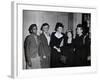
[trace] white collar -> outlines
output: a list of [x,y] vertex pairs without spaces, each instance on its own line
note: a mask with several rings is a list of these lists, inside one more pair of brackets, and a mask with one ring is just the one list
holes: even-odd
[[[44,34],[47,40],[49,46],[50,40],[50,36],[48,35],[44,32]],[[49,33],[48,32],[48,34],[49,34]]]
[[60,33],[56,32],[55,35],[57,38],[61,38],[63,35]]

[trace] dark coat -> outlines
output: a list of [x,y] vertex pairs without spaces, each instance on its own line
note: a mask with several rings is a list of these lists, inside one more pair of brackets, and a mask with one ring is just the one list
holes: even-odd
[[60,45],[62,41],[64,38],[64,34],[62,33],[63,36],[61,38],[57,38],[55,35],[56,32],[53,32],[51,36],[50,46],[51,48],[51,63],[50,61],[51,65],[51,68],[58,67],[62,67],[63,65],[61,62],[62,51],[60,52],[59,52],[53,48],[55,47],[53,46],[57,46],[56,47],[61,49]]
[[64,44],[62,48],[62,52],[66,59],[66,61],[65,66],[68,67],[66,66],[70,67],[74,65],[74,51],[73,40],[72,38],[72,43],[68,43],[67,40],[68,42],[68,37],[66,36],[64,36]]
[[91,60],[88,60],[88,57],[91,56],[91,39],[89,38],[89,34],[85,36],[84,39],[84,50],[86,55],[86,59],[84,60],[86,60],[86,64],[87,66],[91,65]]
[[85,64],[86,54],[85,53],[83,40],[84,36],[83,35],[79,37],[78,35],[77,35],[74,41],[75,55],[75,65],[78,66],[84,66]]
[[[40,34],[39,38],[40,40],[39,51],[39,55],[41,58],[41,64],[42,68],[49,68],[50,66],[50,48],[48,44],[47,40],[44,34],[42,34],[44,33]],[[46,56],[46,58],[43,58],[43,56]]]

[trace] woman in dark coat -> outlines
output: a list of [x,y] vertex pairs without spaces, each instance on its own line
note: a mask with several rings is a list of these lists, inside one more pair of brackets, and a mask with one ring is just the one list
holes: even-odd
[[73,66],[74,62],[74,56],[73,49],[74,51],[73,42],[73,38],[72,31],[68,31],[68,33],[67,31],[64,37],[64,44],[62,48],[63,54],[62,60],[64,64],[65,67],[69,67]]
[[50,59],[51,63],[50,61],[51,65],[51,68],[58,67],[62,67],[62,64],[60,58],[61,60],[61,53],[62,55],[61,48],[63,46],[62,43],[63,45],[64,33],[63,35],[62,31],[64,27],[62,23],[57,23],[55,27],[55,32],[52,33],[51,38],[50,44],[51,48],[51,61]]

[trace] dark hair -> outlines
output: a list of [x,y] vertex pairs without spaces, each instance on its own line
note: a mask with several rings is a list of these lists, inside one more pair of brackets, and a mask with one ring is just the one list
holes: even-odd
[[40,29],[41,30],[43,31],[43,27],[46,26],[50,27],[48,23],[43,23]]
[[85,26],[83,27],[84,33],[85,36],[88,32],[89,34],[89,27]]
[[66,30],[65,36],[67,36],[67,33],[70,32],[71,32],[72,36],[73,39],[73,31],[72,30],[68,30],[67,32]]
[[56,30],[60,27],[64,28],[64,25],[62,23],[58,22],[57,22],[55,27],[55,31],[58,31]]
[[79,28],[81,28],[83,31],[83,25],[82,24],[78,24],[76,29]]
[[33,27],[36,27],[37,29],[37,25],[35,24],[31,24],[28,30],[31,35]]
[[84,36],[84,29],[82,24],[78,24],[76,30],[76,36],[77,34],[77,29],[80,28],[81,28],[83,32],[82,33]]

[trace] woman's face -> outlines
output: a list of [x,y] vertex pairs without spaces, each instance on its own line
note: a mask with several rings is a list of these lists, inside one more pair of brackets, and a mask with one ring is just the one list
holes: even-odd
[[57,30],[57,31],[61,33],[63,29],[62,27],[58,27]]
[[49,26],[47,25],[45,26],[43,26],[43,31],[47,33],[49,30]]
[[79,35],[83,33],[83,32],[82,28],[78,27],[77,30],[77,34]]
[[68,38],[72,38],[72,33],[71,32],[67,32],[67,34]]
[[37,27],[33,27],[32,30],[33,33],[36,34],[37,34]]

